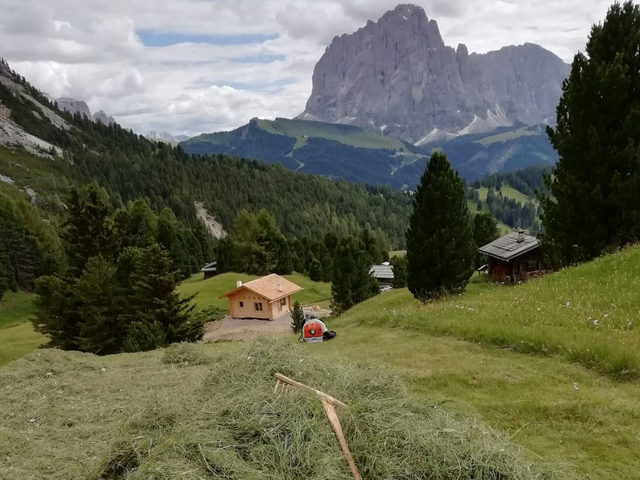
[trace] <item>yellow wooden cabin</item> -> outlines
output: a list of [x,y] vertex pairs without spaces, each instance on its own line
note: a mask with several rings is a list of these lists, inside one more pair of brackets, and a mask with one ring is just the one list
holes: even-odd
[[236,288],[223,294],[220,298],[227,297],[231,317],[239,319],[258,319],[273,320],[291,312],[292,308],[291,295],[303,289],[303,288],[276,274],[272,274],[244,283],[238,281]]

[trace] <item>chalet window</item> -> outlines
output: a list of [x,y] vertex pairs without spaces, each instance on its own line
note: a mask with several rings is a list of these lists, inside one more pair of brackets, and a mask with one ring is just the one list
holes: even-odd
[[280,305],[283,306],[286,304],[286,298],[282,298],[280,301]]
[[240,301],[239,304],[240,307],[244,307],[244,305],[243,301]]
[[263,309],[263,304],[261,302],[257,302],[253,305],[255,306],[255,311],[262,311]]

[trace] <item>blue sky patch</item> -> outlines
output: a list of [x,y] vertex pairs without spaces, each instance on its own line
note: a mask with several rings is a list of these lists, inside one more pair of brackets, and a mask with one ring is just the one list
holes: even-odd
[[166,32],[142,31],[138,31],[137,34],[144,45],[148,47],[163,47],[183,43],[201,43],[224,46],[231,45],[259,44],[269,40],[277,39],[278,34],[255,34],[223,35],[189,34]]

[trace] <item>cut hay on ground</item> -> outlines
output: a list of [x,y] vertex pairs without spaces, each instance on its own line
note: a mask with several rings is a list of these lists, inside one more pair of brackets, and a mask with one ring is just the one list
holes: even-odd
[[480,423],[453,417],[440,408],[412,403],[402,383],[376,369],[343,365],[313,365],[308,361],[304,347],[277,341],[259,341],[232,348],[214,358],[201,354],[202,345],[182,345],[167,351],[102,357],[49,350],[39,351],[5,369],[0,376],[0,407],[7,420],[0,427],[0,471],[11,472],[10,478],[179,479],[350,479],[350,473],[317,396],[300,389],[274,394],[274,372],[279,372],[322,390],[347,403],[348,407],[338,409],[344,432],[364,479],[539,479],[568,478],[545,466],[532,464],[516,446]]

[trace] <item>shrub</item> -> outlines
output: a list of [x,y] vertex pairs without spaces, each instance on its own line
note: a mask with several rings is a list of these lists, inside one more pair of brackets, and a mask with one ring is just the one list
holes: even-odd
[[303,310],[298,301],[295,301],[293,308],[292,317],[292,322],[291,326],[296,334],[301,331],[305,321],[304,316]]
[[166,345],[166,335],[160,323],[156,322],[150,323],[138,322],[134,322],[129,325],[128,333],[124,340],[123,347],[124,351],[129,352],[135,352],[152,350]]

